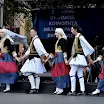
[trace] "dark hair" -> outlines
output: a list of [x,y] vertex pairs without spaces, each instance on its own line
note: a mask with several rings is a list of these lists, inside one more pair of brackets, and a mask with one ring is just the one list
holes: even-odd
[[82,31],[81,27],[78,26],[80,25],[74,25],[72,26],[75,30],[76,28],[78,32],[81,32]]
[[29,30],[33,30],[37,31],[36,27],[32,28]]

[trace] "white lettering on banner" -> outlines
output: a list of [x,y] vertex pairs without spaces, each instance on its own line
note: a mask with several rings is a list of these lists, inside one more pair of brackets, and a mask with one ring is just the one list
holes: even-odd
[[71,20],[75,19],[74,16],[75,15],[70,15],[66,16],[62,16],[59,18],[56,19],[65,20]]
[[78,24],[77,23],[77,21],[54,21],[50,22],[49,20],[49,26],[55,26],[60,25],[69,26],[70,24],[70,26]]
[[73,38],[73,34],[67,34],[66,33],[67,37],[72,38]]
[[44,30],[44,32],[54,32],[55,31],[55,27],[45,27]]
[[[46,27],[45,29],[44,27],[44,32],[53,32],[53,35],[52,33],[48,33],[47,37],[50,38],[54,38],[55,37],[54,32],[56,27]],[[71,30],[69,27],[65,27],[62,29],[65,29],[63,30],[69,32],[67,35],[66,33],[67,37],[73,38],[73,35],[71,34],[69,34]]]
[[61,13],[66,14],[70,14],[71,13],[72,14],[76,12],[72,9],[70,10],[65,10],[61,11]]
[[52,37],[56,37],[54,36],[56,35],[48,33],[48,38]]
[[[60,10],[60,13],[63,14],[71,14],[75,13],[74,9],[70,9],[72,10]],[[55,14],[55,10],[52,10],[52,14]]]
[[[50,38],[56,37],[55,36],[55,35],[50,33],[48,33],[47,37]],[[71,34],[65,34],[68,36],[66,37],[73,38],[73,35]]]
[[74,15],[69,15],[65,16],[61,16],[57,18],[56,16],[50,16],[50,20],[74,20],[74,18],[75,20]]
[[65,30],[63,31],[71,31],[71,28],[67,27],[62,28]]
[[47,19],[48,23],[49,24],[45,23],[45,20],[44,23],[45,24],[47,25],[44,25],[43,30],[41,30],[47,34],[47,38],[54,38],[55,37],[54,33],[56,28],[58,27],[63,28],[63,29],[65,32],[67,36],[68,37],[73,38],[73,36],[71,32],[71,26],[73,25],[77,25],[77,22],[74,15],[75,13],[74,9],[71,9],[67,10],[54,10],[50,11],[51,13],[49,19],[48,21]]
[[[57,27],[44,27],[44,32],[54,32],[56,28]],[[64,31],[71,31],[71,28],[67,27],[63,27]]]
[[57,18],[54,16],[50,16],[50,20],[53,20]]
[[55,14],[55,10],[52,10],[52,15]]

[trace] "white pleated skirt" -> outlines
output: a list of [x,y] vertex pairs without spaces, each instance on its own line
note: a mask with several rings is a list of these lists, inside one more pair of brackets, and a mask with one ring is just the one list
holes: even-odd
[[69,63],[71,65],[76,65],[83,66],[87,66],[87,62],[85,56],[83,55],[77,54],[77,55],[74,59],[73,57]]
[[24,74],[23,75],[27,76],[32,73],[39,74],[44,74],[42,73],[46,72],[46,70],[44,64],[42,63],[40,58],[34,58],[30,60],[28,58],[22,67],[20,71]]

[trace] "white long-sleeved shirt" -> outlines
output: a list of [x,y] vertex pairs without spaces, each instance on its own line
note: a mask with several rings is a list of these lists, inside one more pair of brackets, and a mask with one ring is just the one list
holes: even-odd
[[[37,52],[40,57],[43,55],[48,56],[48,54],[45,49],[39,38],[36,38],[39,36],[36,36],[32,39],[33,43],[33,44]],[[30,53],[30,47],[29,47],[25,54],[27,57]]]
[[[94,51],[94,49],[87,41],[84,37],[84,36],[81,35],[80,38],[79,36],[80,34],[79,32],[75,37],[79,37],[79,41],[80,39],[80,43],[81,45],[85,56],[91,55]],[[72,53],[75,53],[75,49],[74,45],[76,42],[76,38],[75,38],[74,43],[72,49]]]

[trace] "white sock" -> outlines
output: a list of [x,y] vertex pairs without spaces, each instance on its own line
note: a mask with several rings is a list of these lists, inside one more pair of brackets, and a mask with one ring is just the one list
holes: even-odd
[[60,89],[56,87],[56,92],[60,91],[58,90]]
[[39,89],[40,83],[40,77],[36,77],[35,79],[36,89]]
[[85,91],[85,89],[84,78],[82,77],[83,78],[79,78],[80,87],[81,91]]
[[63,89],[59,89],[59,92],[63,92]]
[[36,88],[35,83],[35,81],[33,75],[29,75],[28,78],[31,85],[31,89],[35,89]]
[[10,89],[10,84],[6,84],[6,89],[3,91],[9,91]]
[[56,89],[54,93],[57,93],[59,90],[60,89],[56,87]]
[[76,89],[76,78],[75,77],[71,77],[71,90],[73,93]]
[[59,88],[59,91],[55,94],[61,94],[63,91],[64,90]]

